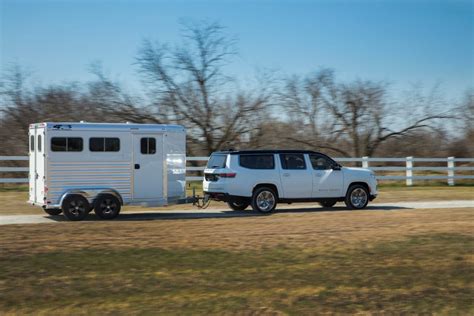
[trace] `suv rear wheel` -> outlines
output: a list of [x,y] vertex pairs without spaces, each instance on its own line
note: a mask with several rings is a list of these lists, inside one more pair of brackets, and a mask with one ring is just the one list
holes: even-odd
[[357,184],[349,187],[349,188],[346,195],[345,202],[346,206],[351,209],[362,209],[366,207],[368,203],[369,199],[369,195],[368,191],[366,187],[362,185]]
[[273,189],[268,187],[258,187],[254,192],[252,198],[251,203],[253,210],[263,213],[267,214],[273,212],[277,204],[277,196]]
[[246,209],[250,204],[250,202],[244,199],[235,199],[227,202],[228,206],[232,209],[236,211],[242,211]]

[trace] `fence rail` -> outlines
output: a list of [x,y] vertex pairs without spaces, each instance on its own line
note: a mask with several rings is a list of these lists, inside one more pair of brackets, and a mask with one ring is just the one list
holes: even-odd
[[[446,180],[449,185],[454,185],[456,180],[474,179],[474,174],[456,174],[456,171],[474,171],[474,158],[457,158],[453,157],[441,158],[424,158],[406,157],[402,158],[386,157],[373,157],[347,158],[342,157],[334,159],[342,163],[346,162],[351,163],[360,163],[361,167],[370,169],[376,172],[402,172],[404,175],[394,175],[376,174],[377,179],[385,181],[405,181],[407,186],[413,185],[413,180]],[[21,173],[24,175],[28,173],[29,167],[8,167],[0,166],[0,183],[28,183],[28,178],[8,178],[1,176],[6,173]],[[187,173],[201,173],[200,177],[188,175],[186,181],[202,181],[202,173],[205,168],[204,164],[209,158],[204,156],[202,157],[187,157],[187,162],[200,163],[204,165],[200,166],[188,166],[186,169]],[[7,161],[28,161],[29,156],[0,156],[0,163]],[[425,175],[413,175],[417,171],[447,172],[445,175],[435,174]],[[391,164],[402,163],[402,166],[371,166],[371,163],[387,163]],[[415,163],[436,163],[438,166],[414,166]],[[471,166],[464,165],[460,166],[455,164],[471,164]],[[438,165],[445,162],[445,166]]]

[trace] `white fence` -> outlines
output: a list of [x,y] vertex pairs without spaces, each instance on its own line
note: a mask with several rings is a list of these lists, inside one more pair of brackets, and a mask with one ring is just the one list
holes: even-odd
[[[376,158],[362,157],[360,158],[335,158],[335,160],[341,163],[356,163],[361,166],[375,171],[378,180],[386,180],[405,181],[407,186],[411,186],[415,180],[446,180],[449,185],[455,185],[455,180],[468,179],[474,179],[474,174],[466,174],[466,171],[474,172],[473,162],[474,164],[474,158],[456,158],[452,157],[442,158],[416,158],[412,157],[398,158]],[[26,176],[30,168],[26,167],[6,167],[0,166],[0,183],[28,183],[28,178],[6,178],[1,176],[6,173],[21,173]],[[186,176],[187,181],[201,181],[205,163],[209,157],[188,157],[187,161],[197,162],[203,166],[188,166],[186,172],[201,173],[201,176]],[[28,156],[0,156],[0,161],[28,161]],[[380,174],[390,172],[402,173],[402,175]],[[422,166],[422,163],[437,164],[437,166]],[[397,166],[380,166],[380,164],[397,164]],[[414,172],[419,172],[424,171],[424,175],[414,175]],[[426,171],[436,172],[435,176],[432,174],[427,175]],[[459,171],[464,171],[460,175]]]

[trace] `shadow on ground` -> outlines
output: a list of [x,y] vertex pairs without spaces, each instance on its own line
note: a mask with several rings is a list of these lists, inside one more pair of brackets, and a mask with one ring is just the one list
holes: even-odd
[[[391,206],[369,206],[363,210],[348,210],[347,208],[340,206],[342,207],[323,208],[319,207],[315,208],[279,208],[272,214],[262,214],[249,209],[244,211],[222,210],[206,210],[165,212],[161,211],[150,211],[139,213],[121,213],[114,221],[136,221],[159,220],[195,219],[229,218],[234,218],[256,216],[272,216],[273,214],[290,213],[308,213],[331,212],[343,212],[366,211],[391,211],[403,209],[410,209],[405,207]],[[92,211],[84,221],[105,221],[97,217]],[[61,214],[57,216],[47,216],[46,218],[56,221],[67,221]]]

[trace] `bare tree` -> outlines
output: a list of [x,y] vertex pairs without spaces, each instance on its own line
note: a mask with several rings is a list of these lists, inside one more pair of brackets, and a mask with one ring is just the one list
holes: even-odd
[[[356,80],[350,83],[340,83],[336,82],[332,71],[325,69],[306,78],[295,85],[294,81],[287,81],[285,92],[281,100],[291,120],[301,121],[302,127],[301,137],[292,138],[293,141],[319,148],[328,149],[344,155],[361,156],[372,156],[380,145],[390,139],[405,136],[418,130],[434,128],[436,120],[453,118],[453,116],[441,111],[435,111],[430,106],[434,101],[433,97],[424,99],[422,108],[431,110],[421,113],[413,111],[401,119],[396,111],[392,111],[394,103],[390,104],[386,85],[378,82]],[[413,106],[406,106],[406,108],[413,108]]]
[[256,92],[234,92],[228,84],[232,81],[230,77],[225,75],[224,68],[235,54],[235,41],[225,36],[223,27],[215,23],[203,22],[184,25],[183,36],[184,44],[171,48],[167,45],[145,41],[140,50],[137,60],[140,70],[152,91],[157,115],[162,121],[180,123],[188,128],[188,140],[190,149],[196,148],[195,144],[201,143],[207,154],[214,151],[239,142],[240,135],[250,132],[256,126],[255,119],[268,101],[268,96],[262,91]]

